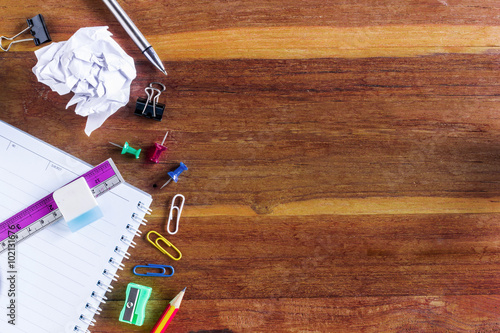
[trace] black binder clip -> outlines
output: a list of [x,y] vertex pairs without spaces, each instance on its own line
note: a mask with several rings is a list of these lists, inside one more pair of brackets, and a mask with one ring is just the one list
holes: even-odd
[[[36,46],[51,41],[51,39],[44,20],[42,15],[38,13],[38,15],[32,18],[27,20],[28,27],[19,33],[12,37],[0,36],[0,48],[4,51],[8,51],[13,44],[33,40]],[[20,40],[12,41],[13,40],[30,29],[31,34],[33,38],[24,39]],[[13,42],[10,42],[6,49],[2,45],[4,39]]]
[[[166,88],[162,83],[154,82],[144,89],[147,95],[147,99],[145,98],[138,98],[136,104],[136,109],[134,113],[139,116],[142,116],[159,121],[161,122],[165,107],[166,104],[158,103],[159,96]],[[152,86],[157,85],[161,86],[161,90]]]

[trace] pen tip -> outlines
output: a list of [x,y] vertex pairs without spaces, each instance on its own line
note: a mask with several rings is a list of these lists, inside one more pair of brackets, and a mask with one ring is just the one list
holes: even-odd
[[168,76],[167,72],[165,70],[161,70],[163,74],[166,74],[164,75]]
[[181,291],[185,292],[185,291],[187,287],[186,287]]

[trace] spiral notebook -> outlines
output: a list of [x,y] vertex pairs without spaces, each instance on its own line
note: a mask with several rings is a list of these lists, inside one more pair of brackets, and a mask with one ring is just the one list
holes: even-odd
[[[113,281],[117,280],[122,260],[128,257],[127,251],[138,231],[152,200],[150,195],[124,182],[96,199],[104,217],[72,234],[64,221],[56,222],[23,241],[17,245],[15,258],[7,258],[7,251],[0,253],[0,313],[0,332],[11,333],[24,332],[28,333],[89,332],[90,328],[100,310],[100,304],[111,290]],[[0,121],[0,222],[90,170],[92,166],[28,134]],[[12,285],[7,266],[9,259],[14,259],[17,273]],[[7,308],[13,300],[15,305],[13,326],[11,309]]]

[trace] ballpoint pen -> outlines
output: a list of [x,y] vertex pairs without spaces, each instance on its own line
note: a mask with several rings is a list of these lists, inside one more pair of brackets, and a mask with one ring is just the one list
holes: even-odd
[[149,61],[159,69],[162,73],[167,74],[163,65],[160,59],[156,53],[153,48],[139,30],[122,8],[117,2],[116,0],[102,0],[107,6],[131,38],[146,57]]

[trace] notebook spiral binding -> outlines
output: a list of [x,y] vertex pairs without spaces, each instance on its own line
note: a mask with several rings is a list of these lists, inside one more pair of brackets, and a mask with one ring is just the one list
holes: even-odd
[[98,315],[100,314],[102,310],[101,308],[97,306],[97,307],[94,306],[89,303],[87,303],[85,307],[88,310]]
[[82,313],[79,318],[80,320],[86,324],[91,326],[95,326],[95,324],[96,320],[92,318],[89,318],[85,316]]
[[123,250],[118,246],[116,246],[114,252],[126,259],[129,259],[130,258],[130,254],[127,252]]
[[[94,326],[96,321],[93,317],[100,314],[102,310],[99,306],[100,303],[106,303],[107,298],[105,294],[112,291],[113,287],[111,285],[112,281],[116,281],[119,277],[116,273],[117,270],[122,270],[126,266],[120,261],[130,258],[130,253],[125,250],[129,247],[135,247],[136,243],[132,240],[136,236],[141,236],[142,232],[138,229],[141,225],[145,225],[148,221],[137,214],[133,213],[130,219],[135,223],[127,224],[126,229],[127,233],[121,236],[120,241],[125,245],[121,246],[117,244],[114,249],[116,256],[110,257],[108,261],[109,269],[105,268],[101,274],[110,280],[108,284],[99,279],[96,284],[97,290],[92,291],[90,297],[92,300],[85,305],[85,313],[80,314],[79,320],[88,327],[89,326]],[[139,202],[136,207],[144,214],[151,214],[152,210],[143,203]],[[87,329],[75,325],[72,332],[92,333]]]
[[98,281],[96,285],[107,292],[111,292],[113,288],[111,285],[107,285],[101,282],[103,281],[99,280]]
[[76,325],[73,330],[75,332],[92,333],[89,330],[80,328],[78,325]]

